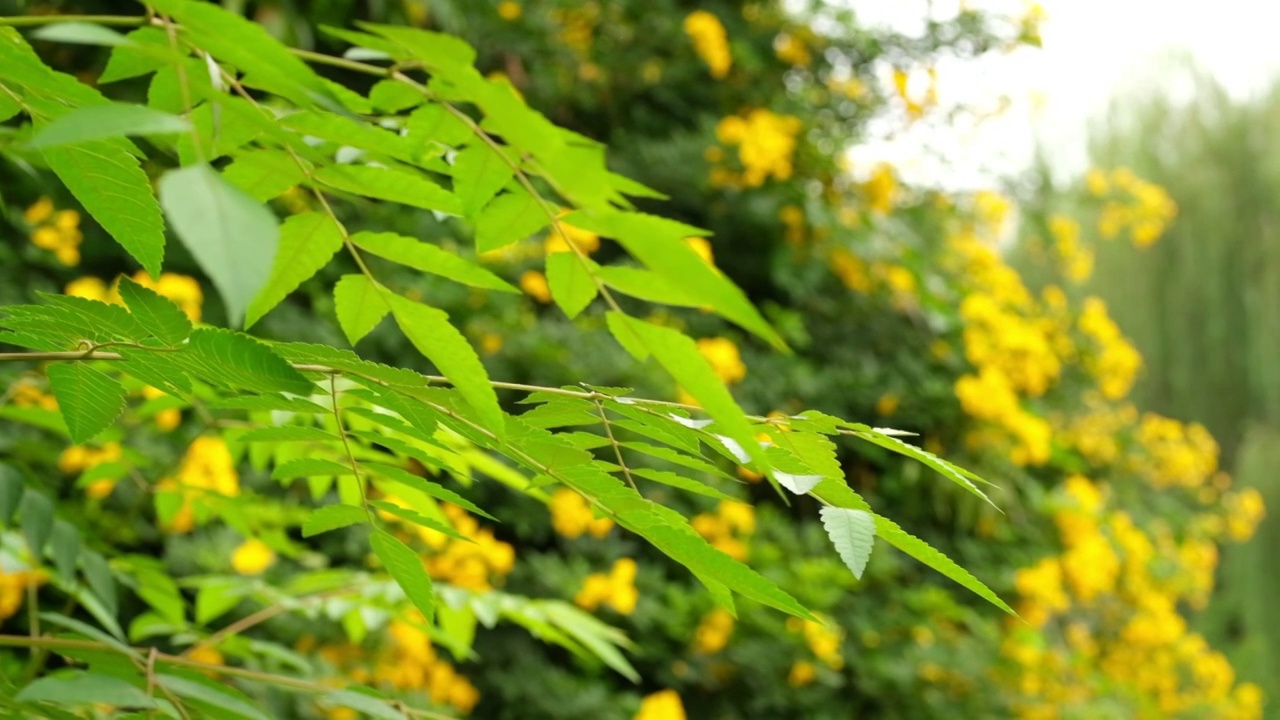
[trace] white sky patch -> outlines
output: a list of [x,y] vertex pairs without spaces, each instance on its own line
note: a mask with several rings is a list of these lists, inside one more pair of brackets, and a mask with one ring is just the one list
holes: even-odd
[[[1280,4],[1269,0],[1085,0],[1044,0],[1043,49],[1027,48],[975,62],[943,61],[937,69],[940,106],[959,104],[989,110],[997,108],[1002,95],[1009,96],[1008,108],[998,116],[978,122],[963,118],[937,122],[921,121],[887,140],[872,141],[852,151],[855,173],[880,160],[891,162],[907,182],[958,189],[987,187],[1028,167],[1038,140],[1058,173],[1078,173],[1087,166],[1086,135],[1088,122],[1102,114],[1113,96],[1127,87],[1146,89],[1168,84],[1169,50],[1185,50],[1195,62],[1215,76],[1237,98],[1259,92],[1280,75],[1280,43],[1273,42],[1274,30],[1280,23]],[[943,18],[953,16],[961,4],[956,0],[845,0],[856,10],[862,23],[890,27],[908,33],[920,33],[927,14]],[[970,7],[1021,15],[1029,5],[1021,0],[969,0]]]

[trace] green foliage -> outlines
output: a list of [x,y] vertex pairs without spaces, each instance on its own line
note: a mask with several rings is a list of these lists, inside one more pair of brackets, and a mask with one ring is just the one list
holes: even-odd
[[[146,82],[147,104],[112,100],[47,67],[18,34],[0,28],[0,98],[14,98],[14,126],[66,189],[148,273],[161,280],[164,222],[220,297],[225,324],[312,342],[271,342],[192,320],[189,309],[126,277],[118,285],[123,306],[57,294],[0,306],[0,341],[32,351],[20,359],[42,361],[59,410],[29,407],[8,416],[35,432],[64,430],[73,443],[124,444],[112,461],[92,461],[76,483],[121,496],[83,511],[0,473],[0,516],[17,510],[31,560],[87,620],[59,616],[46,622],[89,639],[120,671],[58,671],[15,689],[14,702],[76,705],[86,696],[61,690],[74,682],[122,708],[196,710],[198,716],[260,718],[259,700],[310,707],[310,701],[255,694],[183,670],[192,664],[157,651],[139,668],[140,647],[215,647],[246,667],[305,673],[306,659],[274,640],[240,636],[219,618],[260,612],[334,618],[351,644],[415,607],[422,617],[409,622],[461,658],[470,654],[476,627],[505,620],[581,659],[635,679],[625,634],[566,604],[433,580],[420,548],[434,543],[487,544],[461,528],[476,515],[526,530],[526,513],[481,511],[501,488],[510,503],[543,502],[564,489],[690,572],[716,603],[737,612],[738,598],[815,622],[805,583],[783,583],[709,539],[690,520],[702,503],[740,497],[727,468],[748,467],[797,498],[797,511],[822,517],[838,557],[861,579],[877,535],[1008,612],[995,593],[940,552],[879,515],[848,485],[834,440],[844,435],[921,462],[986,501],[976,476],[883,431],[816,413],[767,418],[747,414],[690,335],[632,300],[701,309],[785,352],[791,333],[780,332],[728,275],[702,258],[686,240],[709,231],[636,208],[626,197],[662,196],[608,168],[604,147],[554,124],[504,81],[481,75],[472,46],[452,35],[376,23],[330,34],[397,61],[395,68],[290,49],[259,25],[211,3],[156,0],[154,21],[123,38],[91,27],[62,27],[45,38],[112,47],[103,80]],[[511,282],[460,252],[450,238],[469,234],[477,253],[512,252],[545,228],[576,250],[549,254],[543,267],[552,300],[615,360],[618,347],[662,370],[701,407],[675,406],[623,389],[498,383],[463,327],[469,316],[456,293],[517,292]],[[158,541],[152,524],[104,541],[92,534],[117,517],[116,500],[177,535],[199,527],[218,543],[193,564],[229,562],[236,574],[175,573],[145,554],[116,550]],[[333,315],[350,345],[405,348],[390,367],[335,348],[337,333],[299,320],[296,302],[304,296]],[[399,701],[350,689],[325,693],[318,703],[400,718]],[[185,453],[164,445],[149,428],[166,410],[192,411],[200,425],[180,426]],[[571,242],[566,226],[617,241],[608,265],[591,260]],[[312,694],[322,686],[295,678],[228,668],[228,676]],[[323,76],[303,60],[381,78],[374,86]],[[300,569],[293,578],[254,579],[280,558]],[[255,482],[220,488],[239,463],[252,469]],[[535,406],[517,416],[499,389]],[[392,340],[377,327],[389,313],[400,331]],[[223,557],[232,536],[251,539]],[[365,570],[366,546],[382,569]],[[157,175],[158,200],[143,168]],[[598,297],[608,314],[588,313]],[[123,136],[147,135],[137,147]]]

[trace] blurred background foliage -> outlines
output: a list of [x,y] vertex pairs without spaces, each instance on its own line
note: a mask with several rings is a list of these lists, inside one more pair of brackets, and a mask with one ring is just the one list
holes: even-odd
[[[716,608],[698,584],[564,494],[540,502],[477,483],[474,499],[507,522],[458,530],[481,539],[478,551],[439,546],[428,560],[433,577],[467,591],[567,599],[627,632],[640,683],[540,640],[533,621],[479,630],[472,652],[446,663],[440,641],[396,620],[362,626],[285,615],[254,627],[249,636],[293,646],[319,678],[338,674],[478,717],[507,718],[1165,718],[1258,718],[1276,667],[1265,613],[1271,577],[1257,570],[1270,528],[1219,568],[1219,547],[1249,539],[1277,491],[1270,474],[1279,379],[1272,377],[1277,284],[1269,247],[1272,170],[1262,150],[1275,102],[1236,106],[1206,83],[1191,110],[1146,98],[1141,110],[1117,113],[1097,142],[1095,171],[1064,181],[1039,171],[999,189],[963,193],[902,185],[891,165],[850,166],[843,151],[881,133],[980,114],[979,109],[939,104],[934,67],[943,59],[1023,51],[1038,44],[1038,7],[1012,18],[965,10],[914,37],[869,27],[836,3],[515,0],[367,2],[230,2],[292,45],[340,55],[347,47],[322,29],[367,19],[455,32],[477,47],[482,71],[503,76],[552,121],[609,145],[611,167],[666,195],[642,207],[715,232],[697,248],[762,306],[795,352],[781,355],[699,311],[670,310],[656,318],[688,329],[749,413],[794,412],[808,408],[918,433],[917,443],[995,481],[998,512],[940,482],[921,466],[863,449],[840,458],[851,485],[911,532],[929,540],[1012,602],[1026,621],[1006,617],[909,559],[881,547],[859,582],[833,557],[807,498],[787,506],[743,470],[740,502],[697,502],[669,493],[710,541],[755,566],[832,622],[803,624],[742,602],[737,619]],[[272,490],[222,446],[192,444],[193,411],[155,399],[124,443],[64,452],[43,433],[15,424],[0,434],[0,456],[59,476],[62,505],[106,551],[156,555],[175,578],[222,573],[284,584],[315,569],[194,517],[158,523],[145,492],[120,484],[76,484],[81,472],[130,452]],[[481,351],[493,377],[521,383],[625,385],[651,397],[682,397],[605,338],[595,315],[568,322],[551,304],[539,260],[555,243],[540,236],[482,260],[525,291],[522,297],[485,293],[422,277],[395,278],[453,316]],[[0,164],[7,241],[0,245],[0,303],[49,290],[110,299],[113,278],[137,270],[33,168]],[[254,328],[265,337],[343,344],[327,291],[344,269],[335,266]],[[429,215],[363,203],[338,208],[351,229],[392,230],[460,249],[468,240]],[[215,294],[176,245],[157,288],[214,324],[224,317]],[[138,13],[131,2],[0,2],[2,13]],[[38,44],[50,62],[93,83],[105,59],[93,48]],[[362,356],[395,364],[416,356],[394,328],[382,327],[359,347]],[[38,376],[19,377],[0,414],[18,420],[47,400]],[[16,572],[1,576],[0,613],[21,627],[22,589],[35,580]],[[361,565],[357,543],[315,543],[332,567]],[[145,80],[105,85],[115,97],[145,98]],[[606,260],[616,249],[585,232],[573,240]],[[374,80],[335,72],[331,77],[367,93]],[[306,209],[300,192],[277,201],[282,213]],[[1213,596],[1218,573],[1226,579],[1226,597]],[[252,662],[226,648],[227,662]]]

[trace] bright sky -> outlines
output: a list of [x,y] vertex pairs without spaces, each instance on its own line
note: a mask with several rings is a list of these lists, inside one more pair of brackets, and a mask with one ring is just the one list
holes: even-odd
[[[1280,2],[1266,0],[1042,0],[1047,18],[1042,26],[1043,50],[1025,49],[975,66],[971,63],[942,64],[938,69],[939,97],[944,105],[954,101],[992,108],[1003,93],[1012,101],[1004,114],[973,127],[952,125],[915,127],[892,143],[874,143],[854,154],[855,164],[880,159],[892,161],[908,181],[963,187],[990,185],[993,177],[1015,173],[1028,164],[1037,138],[1047,147],[1054,166],[1065,173],[1084,169],[1087,121],[1100,115],[1113,95],[1126,86],[1150,88],[1154,83],[1167,83],[1168,48],[1186,49],[1197,63],[1211,72],[1238,98],[1259,91],[1280,74],[1280,44],[1274,38],[1280,22]],[[959,0],[848,0],[865,23],[886,25],[908,32],[918,32],[931,6],[936,17],[949,17],[957,11]],[[969,5],[1020,15],[1028,5],[1022,0],[971,0]]]

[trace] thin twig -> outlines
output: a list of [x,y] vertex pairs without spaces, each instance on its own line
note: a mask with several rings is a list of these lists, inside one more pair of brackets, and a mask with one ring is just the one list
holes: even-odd
[[627,481],[636,492],[639,493],[638,488],[623,458],[621,447],[613,433],[602,402],[598,398],[594,402],[596,407],[607,437],[611,444],[618,462]]

